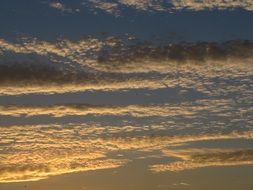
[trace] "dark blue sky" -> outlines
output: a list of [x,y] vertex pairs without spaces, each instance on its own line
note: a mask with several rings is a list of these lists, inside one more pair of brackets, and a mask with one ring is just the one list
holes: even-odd
[[156,11],[151,12],[147,11],[137,10],[131,7],[124,7],[120,16],[116,16],[105,12],[101,10],[96,10],[96,12],[88,7],[80,4],[83,1],[66,1],[66,6],[80,9],[80,11],[71,13],[58,10],[49,6],[50,1],[33,1],[29,0],[25,1],[13,0],[1,2],[0,11],[0,24],[1,22],[0,38],[11,40],[24,36],[35,37],[42,40],[53,41],[58,38],[62,37],[73,40],[78,40],[89,35],[98,37],[102,34],[113,35],[119,36],[127,33],[136,36],[140,39],[144,39],[153,40],[157,38],[162,41],[165,40],[173,42],[187,41],[222,41],[242,39],[253,40],[253,12],[241,9],[231,10],[204,10],[200,11],[186,10],[177,10],[172,13]]

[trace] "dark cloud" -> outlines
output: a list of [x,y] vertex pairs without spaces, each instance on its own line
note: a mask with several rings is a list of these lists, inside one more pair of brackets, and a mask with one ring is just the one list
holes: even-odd
[[[2,59],[0,65],[0,84],[2,87],[0,94],[50,93],[54,93],[73,92],[87,90],[111,90],[141,88],[146,88],[153,89],[179,86],[191,86],[205,93],[207,90],[203,88],[203,84],[196,83],[197,78],[205,77],[208,84],[213,83],[213,78],[218,76],[226,80],[229,74],[233,74],[234,78],[244,75],[247,79],[252,73],[252,66],[253,44],[248,41],[231,41],[223,43],[209,43],[203,42],[195,43],[165,44],[161,45],[145,42],[139,42],[126,39],[118,39],[111,37],[101,40],[88,38],[77,42],[73,42],[65,40],[53,43],[36,40],[15,44],[0,40],[1,54]],[[15,60],[12,59],[16,56]]]
[[13,83],[30,84],[48,84],[52,83],[59,84],[65,84],[70,83],[90,80],[94,79],[95,81],[95,75],[91,73],[84,72],[80,72],[76,70],[70,70],[70,68],[59,67],[56,65],[40,63],[29,62],[19,63],[15,63],[7,62],[9,63],[0,64],[0,83],[4,85],[5,84]]
[[106,50],[101,50],[98,55],[98,63],[96,69],[100,69],[99,67],[117,72],[117,70],[124,72],[134,72],[134,69],[143,71],[154,70],[162,72],[163,69],[165,73],[171,66],[187,64],[203,65],[210,64],[230,64],[238,61],[242,62],[238,64],[249,63],[252,67],[253,49],[253,43],[246,41],[231,41],[223,43],[209,43],[205,42],[193,43],[171,44],[158,46],[153,44],[148,43],[134,44],[129,46],[113,47],[110,51]]

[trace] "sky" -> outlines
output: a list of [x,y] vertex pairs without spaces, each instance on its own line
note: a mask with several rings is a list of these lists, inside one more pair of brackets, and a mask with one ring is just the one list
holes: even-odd
[[252,190],[253,162],[253,8],[252,0],[112,0],[25,0],[2,0],[0,6],[0,190],[53,190],[57,189],[68,190],[108,190],[166,189],[177,190],[185,189],[194,190],[208,189]]

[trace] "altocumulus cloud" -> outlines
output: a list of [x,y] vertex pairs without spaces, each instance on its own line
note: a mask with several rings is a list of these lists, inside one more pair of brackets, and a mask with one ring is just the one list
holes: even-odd
[[68,40],[62,40],[58,42],[52,43],[36,40],[38,39],[24,39],[22,43],[16,44],[0,39],[0,50],[5,62],[7,58],[4,55],[8,53],[24,54],[28,55],[35,54],[48,57],[51,62],[71,64],[75,65],[75,64],[99,71],[127,73],[138,72],[149,72],[153,71],[160,72],[167,72],[172,66],[185,65],[189,64],[194,65],[208,65],[208,63],[215,65],[237,64],[240,60],[239,68],[242,65],[252,65],[252,60],[253,44],[248,41],[230,41],[222,43],[209,43],[205,42],[193,43],[173,44],[169,43],[166,45],[157,45],[150,43],[137,43],[122,39],[111,37],[109,37],[103,40],[92,38],[83,39],[77,42],[72,42]]
[[[42,116],[50,118],[58,122],[62,117],[74,116],[77,120],[81,118],[97,118],[104,119],[108,116],[118,118],[129,117],[135,120],[133,123],[149,126],[151,123],[141,119],[144,118],[153,120],[151,124],[156,124],[161,129],[169,131],[170,129],[176,131],[172,128],[176,123],[180,123],[181,128],[187,127],[188,128],[194,128],[198,129],[201,125],[206,125],[210,126],[205,129],[218,128],[223,129],[232,127],[239,124],[241,125],[250,126],[252,121],[251,117],[252,115],[252,110],[249,102],[235,104],[234,99],[216,99],[210,100],[197,100],[194,102],[186,102],[165,104],[131,105],[99,105],[77,104],[47,105],[49,106],[23,105],[12,105],[0,106],[0,116],[3,121],[7,118],[14,117],[17,119],[26,119],[26,122],[33,118]],[[211,123],[213,124],[208,123],[210,116],[216,121]],[[226,121],[230,121],[227,123],[221,122],[221,120]],[[189,124],[189,120],[191,120],[192,125]],[[120,122],[119,124],[124,124],[124,122]],[[106,121],[108,122],[113,124],[113,122]]]
[[199,1],[193,0],[165,0],[167,1],[161,0],[156,1],[154,0],[118,0],[114,1],[110,0],[109,1],[105,0],[89,0],[82,4],[87,5],[91,7],[102,10],[109,13],[115,14],[116,16],[120,15],[120,12],[123,8],[128,7],[135,9],[139,11],[146,11],[169,12],[174,12],[178,10],[187,9],[194,11],[209,10],[216,9],[220,10],[229,9],[234,9],[239,8],[251,11],[253,10],[253,4],[251,0],[211,0],[213,1],[207,0],[203,0]]
[[[128,105],[124,106],[112,105],[84,105],[80,104],[74,105],[69,104],[63,105],[37,106],[33,105],[16,105],[0,106],[0,116],[10,116],[17,117],[24,116],[28,117],[44,115],[48,115],[54,117],[62,117],[70,115],[75,115],[79,116],[92,115],[98,116],[99,115],[116,115],[114,116],[128,115],[138,117],[145,117],[156,116],[163,117],[188,116],[192,118],[196,117],[205,111],[206,112],[213,112],[218,115],[219,113],[224,115],[226,113],[228,117],[233,115],[231,115],[235,108],[233,109],[233,100],[204,100],[193,103],[184,103],[171,105],[167,104],[157,105]],[[246,109],[242,113],[246,114],[251,111]],[[227,113],[228,109],[232,113]]]
[[[232,76],[236,78],[243,76],[247,79],[252,75],[252,56],[253,46],[251,42],[243,41],[233,41],[220,44],[216,43],[169,44],[161,46],[150,44],[137,44],[133,42],[128,43],[122,39],[118,39],[113,37],[109,37],[103,40],[91,38],[84,39],[77,42],[72,42],[68,40],[64,40],[53,43],[42,41],[35,39],[24,39],[22,43],[16,44],[8,42],[4,40],[0,40],[1,63],[0,76],[1,94],[52,93],[58,92],[59,93],[101,89],[106,90],[114,90],[130,88],[148,88],[152,89],[163,88],[166,86],[193,86],[201,91],[205,91],[204,86],[210,84],[212,79],[216,77],[227,79]],[[196,83],[197,78],[206,77],[207,84],[202,84]]]
[[[0,173],[0,182],[7,182],[30,181],[44,179],[50,176],[55,175],[92,170],[116,168],[124,165],[131,160],[124,159],[116,156],[108,156],[121,151],[141,151],[145,153],[151,153],[160,156],[178,157],[186,162],[183,166],[190,162],[192,168],[202,167],[212,165],[227,165],[252,164],[252,151],[248,150],[229,150],[224,152],[215,150],[198,150],[190,151],[186,150],[173,153],[173,151],[163,151],[171,147],[177,147],[181,144],[202,141],[213,141],[231,139],[253,139],[253,131],[243,131],[245,132],[234,131],[227,133],[215,133],[179,135],[155,136],[122,136],[126,131],[132,130],[130,126],[116,128],[108,126],[100,126],[92,125],[82,126],[74,125],[66,126],[52,125],[20,126],[12,126],[6,127],[2,126],[0,129],[1,148]],[[160,171],[160,166],[153,166],[153,170]],[[113,135],[111,136],[103,136],[104,133]],[[201,163],[202,162],[201,166],[196,165]]]

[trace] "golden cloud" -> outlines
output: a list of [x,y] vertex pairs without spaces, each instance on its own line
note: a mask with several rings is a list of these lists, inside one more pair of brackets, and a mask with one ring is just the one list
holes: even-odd
[[[43,179],[53,175],[58,175],[68,173],[84,171],[119,167],[131,160],[122,159],[122,157],[111,157],[112,153],[123,151],[160,152],[161,156],[169,154],[169,156],[180,157],[174,155],[170,152],[162,152],[170,147],[178,146],[178,144],[202,141],[208,141],[234,139],[253,139],[253,131],[245,131],[243,132],[233,131],[229,133],[197,134],[188,135],[146,136],[121,136],[127,131],[136,129],[135,127],[127,126],[123,127],[97,126],[91,126],[87,125],[88,126],[68,125],[64,126],[56,125],[17,126],[9,126],[7,127],[1,126],[0,131],[0,146],[1,150],[0,157],[0,182],[30,181]],[[194,154],[178,153],[187,162],[188,158],[197,160],[194,163],[201,158],[205,160],[204,155],[198,151],[193,151]],[[219,154],[214,156],[214,160],[206,159],[209,165],[220,159]],[[242,155],[240,158],[240,163],[251,163],[249,159],[252,157],[247,157],[244,161]],[[228,164],[236,162],[233,158]],[[145,130],[142,126],[140,129]],[[105,132],[108,136],[104,136]]]
[[105,11],[109,13],[112,13],[118,16],[120,11],[122,7],[130,7],[138,10],[145,11],[171,12],[173,12],[177,10],[188,9],[195,11],[199,11],[208,9],[216,9],[220,10],[229,9],[234,9],[239,8],[251,11],[253,10],[253,4],[251,0],[211,0],[213,1],[207,0],[203,0],[199,1],[193,0],[170,0],[166,1],[158,0],[160,1],[148,0],[118,0],[114,1],[100,0],[88,0],[87,4],[94,8],[99,9]]
[[[145,117],[156,116],[165,117],[172,116],[170,117],[177,116],[186,116],[193,117],[201,111],[209,109],[206,104],[198,104],[194,106],[191,104],[184,103],[179,106],[177,105],[167,105],[169,104],[161,105],[136,105],[118,106],[114,106],[98,105],[100,106],[92,105],[69,105],[71,104],[65,105],[37,106],[28,106],[30,105],[16,106],[12,105],[6,106],[0,106],[0,116],[11,116],[18,117],[23,116],[27,117],[44,115],[48,115],[54,117],[62,117],[70,115],[82,116],[89,115],[99,116],[106,115],[116,115],[114,116],[128,115],[136,117]],[[212,108],[218,112],[217,109],[222,106],[229,106],[231,102],[228,101],[223,104],[215,106],[216,105],[212,105]],[[223,111],[226,108],[222,107]]]
[[[203,42],[197,43],[173,44],[168,44],[163,46],[159,46],[151,44],[137,44],[128,40],[112,37],[108,37],[107,39],[101,40],[94,38],[88,38],[75,42],[63,39],[54,43],[50,42],[42,41],[35,39],[24,38],[22,42],[17,44],[8,42],[0,38],[0,51],[4,56],[4,52],[12,52],[18,54],[36,54],[42,56],[46,56],[54,63],[66,63],[67,65],[72,64],[73,67],[76,64],[92,69],[96,71],[128,73],[149,72],[153,71],[165,73],[174,69],[179,66],[184,66],[184,68],[202,65],[233,65],[237,64],[237,67],[242,67],[246,65],[252,67],[252,63],[253,43],[246,41],[231,41],[223,43],[207,43]],[[238,61],[241,63],[238,65]]]
[[[0,50],[1,54],[0,69],[0,94],[11,95],[33,93],[56,93],[75,92],[89,90],[112,90],[145,88],[154,89],[180,86],[187,88],[191,87],[200,92],[211,94],[222,93],[216,87],[211,88],[214,83],[213,78],[220,78],[223,82],[227,80],[239,78],[243,75],[245,82],[251,83],[250,77],[252,76],[253,70],[252,58],[253,52],[253,46],[251,42],[243,41],[232,41],[220,44],[216,43],[169,44],[162,46],[147,44],[126,43],[123,39],[117,39],[113,37],[109,37],[103,40],[93,38],[89,38],[74,42],[67,40],[62,40],[54,43],[52,42],[40,41],[36,39],[24,39],[19,43],[11,43],[0,38]],[[250,91],[244,86],[239,86],[223,85],[223,91],[229,92],[237,90],[244,91]]]
[[159,164],[151,166],[150,170],[154,172],[158,172],[173,171],[171,172],[188,170],[206,167],[225,166],[232,166],[249,165],[253,165],[253,151],[252,149],[244,150],[236,150],[216,149],[188,149],[190,150],[168,151],[164,151],[165,155],[169,157],[175,157],[182,160],[183,161],[178,161],[167,164]]

